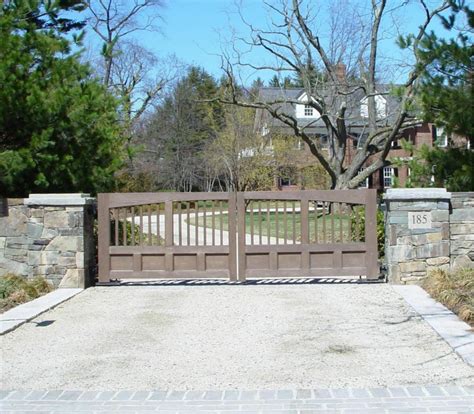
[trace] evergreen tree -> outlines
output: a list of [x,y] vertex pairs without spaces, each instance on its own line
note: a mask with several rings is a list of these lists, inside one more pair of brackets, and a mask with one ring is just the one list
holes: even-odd
[[205,190],[205,178],[204,163],[202,159],[204,148],[217,137],[218,132],[224,127],[225,121],[224,107],[216,101],[208,101],[219,94],[219,86],[215,79],[201,68],[192,67],[184,78],[178,81],[176,85],[156,110],[146,133],[144,145],[149,149],[157,149],[159,174],[159,187],[178,191]]
[[448,133],[453,133],[474,139],[474,91],[473,87],[474,77],[474,47],[472,43],[472,31],[474,27],[474,12],[463,2],[457,2],[451,1],[451,7],[452,13],[448,19],[444,18],[443,22],[446,28],[451,31],[460,17],[466,20],[468,29],[459,31],[457,37],[448,40],[439,38],[433,31],[423,39],[422,57],[427,64],[419,89],[419,94],[422,105],[425,120],[445,128]]
[[1,193],[10,196],[24,196],[31,192],[94,192],[112,188],[114,181],[113,174],[121,166],[122,148],[116,113],[117,103],[96,80],[91,78],[89,67],[79,62],[79,54],[72,54],[70,37],[79,43],[81,36],[70,32],[83,24],[61,17],[64,13],[82,9],[81,2],[72,0],[66,1],[17,0],[3,3],[0,16],[0,148],[0,177]]

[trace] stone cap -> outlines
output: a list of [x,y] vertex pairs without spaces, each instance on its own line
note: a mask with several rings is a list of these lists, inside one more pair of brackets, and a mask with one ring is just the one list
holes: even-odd
[[405,200],[431,200],[436,199],[451,200],[451,193],[444,188],[397,188],[395,189],[387,189],[387,190],[383,198],[388,201]]
[[24,200],[24,205],[31,205],[54,206],[70,206],[89,205],[95,203],[95,198],[91,197],[90,198],[90,194],[75,193],[55,193],[51,194],[30,194],[29,197]]

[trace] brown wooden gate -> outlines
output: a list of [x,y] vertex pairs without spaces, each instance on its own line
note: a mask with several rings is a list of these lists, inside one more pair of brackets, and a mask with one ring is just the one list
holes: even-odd
[[376,190],[352,190],[222,193],[128,193],[98,194],[99,247],[99,282],[108,282],[115,279],[193,278],[225,278],[242,281],[255,277],[294,277],[317,276],[329,277],[352,276],[366,276],[369,280],[378,278],[376,222]]
[[376,227],[376,190],[331,190],[326,191],[252,192],[238,193],[237,198],[238,238],[238,259],[239,279],[244,280],[250,277],[279,277],[312,276],[337,277],[344,276],[365,276],[370,279],[379,278]]
[[192,278],[208,278],[223,277],[235,280],[237,275],[236,264],[236,218],[235,214],[236,198],[234,194],[217,193],[118,193],[98,195],[98,238],[99,282],[108,282],[112,279]]

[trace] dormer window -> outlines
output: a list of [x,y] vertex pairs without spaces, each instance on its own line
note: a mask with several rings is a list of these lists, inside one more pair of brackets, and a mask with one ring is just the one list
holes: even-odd
[[305,105],[304,108],[304,115],[307,117],[312,117],[313,115],[313,109],[314,109],[313,107],[309,105]]
[[[375,98],[376,115],[378,119],[386,117],[387,113],[386,103],[387,103],[385,98],[383,96],[379,95],[375,95],[374,100]],[[368,118],[369,114],[368,113],[368,99],[369,98],[365,97],[360,101],[360,113],[361,117],[366,118]]]
[[296,118],[318,118],[320,115],[318,111],[309,103],[313,102],[317,102],[312,98],[308,98],[307,94],[303,93],[298,99],[299,103],[298,102],[295,106]]

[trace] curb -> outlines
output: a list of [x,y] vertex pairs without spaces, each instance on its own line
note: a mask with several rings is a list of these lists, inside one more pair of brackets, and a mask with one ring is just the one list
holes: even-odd
[[427,292],[419,286],[411,285],[392,285],[392,287],[432,328],[444,340],[449,344],[454,351],[469,365],[474,367],[474,330],[466,323],[462,321],[452,312],[443,305],[431,298]]
[[60,288],[45,295],[24,304],[19,305],[12,309],[0,315],[0,335],[3,335],[14,330],[18,327],[64,302],[83,291],[85,289],[79,288]]

